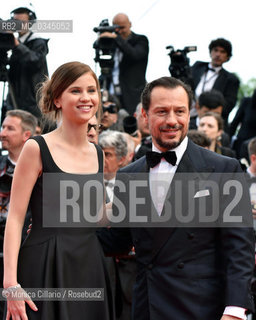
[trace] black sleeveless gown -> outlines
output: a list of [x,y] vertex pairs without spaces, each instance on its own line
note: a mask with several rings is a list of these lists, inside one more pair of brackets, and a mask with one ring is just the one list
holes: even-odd
[[[38,308],[37,312],[32,311],[26,304],[28,319],[59,320],[81,319],[96,320],[111,320],[114,318],[113,311],[113,305],[108,277],[104,262],[104,255],[100,244],[97,237],[95,228],[42,228],[42,186],[43,174],[38,179],[32,192],[30,203],[32,214],[32,230],[21,247],[18,262],[18,281],[23,288],[104,288],[104,301],[35,301]],[[61,173],[60,168],[55,164],[43,137],[39,136],[32,138],[39,144],[42,159],[43,173],[53,172]],[[103,158],[102,151],[96,144],[99,166],[99,172],[103,172]],[[90,177],[97,179],[96,175],[90,174]]]

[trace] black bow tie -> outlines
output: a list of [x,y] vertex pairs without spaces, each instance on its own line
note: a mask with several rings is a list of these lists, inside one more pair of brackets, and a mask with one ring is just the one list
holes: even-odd
[[114,187],[114,183],[107,180],[104,180],[105,187],[109,186],[107,187],[112,188]]
[[176,164],[177,158],[176,153],[173,151],[169,151],[162,153],[160,153],[152,151],[148,151],[146,154],[146,158],[148,166],[152,168],[159,164],[162,158],[165,158],[165,160],[174,166]]
[[216,70],[215,69],[211,67],[207,67],[207,71],[211,71],[216,72]]

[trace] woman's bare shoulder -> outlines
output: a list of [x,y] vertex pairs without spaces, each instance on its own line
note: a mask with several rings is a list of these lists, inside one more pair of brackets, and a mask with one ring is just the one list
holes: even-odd
[[30,139],[25,142],[18,160],[17,167],[21,167],[25,170],[26,167],[30,168],[34,168],[39,171],[41,170],[42,163],[41,162],[41,156],[39,144],[33,139]]

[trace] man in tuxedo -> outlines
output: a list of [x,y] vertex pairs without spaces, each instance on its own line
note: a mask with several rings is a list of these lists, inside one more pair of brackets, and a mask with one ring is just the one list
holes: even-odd
[[119,26],[115,33],[107,32],[103,32],[100,36],[100,38],[113,38],[116,46],[114,58],[115,62],[112,74],[112,80],[109,89],[110,93],[117,95],[120,99],[122,109],[123,107],[131,116],[135,111],[136,107],[140,100],[141,93],[146,83],[145,75],[147,66],[149,49],[148,40],[146,36],[137,34],[131,31],[131,27],[132,25],[127,15],[122,13],[116,14],[113,19],[113,24]]
[[222,116],[225,122],[227,122],[228,116],[231,111],[236,103],[239,86],[239,81],[237,77],[223,68],[223,64],[228,61],[229,61],[232,55],[232,47],[231,43],[227,39],[219,38],[210,42],[209,49],[211,60],[210,64],[209,62],[196,61],[192,68],[192,75],[196,97],[199,97],[202,92],[207,91],[214,89],[220,91],[223,95],[225,99],[224,107],[222,112]]
[[123,133],[118,131],[112,130],[107,130],[102,132],[99,136],[99,145],[102,149],[104,153],[105,158],[104,165],[104,180],[106,188],[107,201],[113,201],[113,195],[115,180],[116,172],[122,167],[126,159],[128,149],[127,148],[127,142],[126,138]]
[[256,137],[255,137],[251,139],[248,145],[248,152],[250,160],[250,165],[247,169],[247,171],[248,175],[252,178],[256,178]]
[[[192,227],[187,224],[176,226],[165,222],[162,226],[145,223],[144,227],[136,227],[110,228],[101,232],[100,239],[106,253],[114,253],[127,251],[134,245],[136,254],[137,274],[133,295],[133,319],[140,320],[175,320],[179,319],[186,320],[225,320],[246,319],[245,312],[253,307],[250,291],[250,285],[254,262],[254,244],[248,187],[242,194],[243,208],[239,201],[231,214],[242,215],[242,221],[248,220],[250,227],[242,227],[210,224],[204,228],[200,220],[198,225]],[[186,85],[177,79],[168,77],[163,77],[147,84],[142,94],[143,114],[148,123],[152,137],[153,151],[121,170],[117,177],[113,204],[113,216],[118,215],[118,204],[122,203],[127,213],[148,219],[150,212],[149,206],[160,218],[173,209],[176,210],[181,197],[188,200],[182,202],[179,213],[188,216],[192,213],[197,217],[203,212],[197,201],[206,200],[205,213],[207,217],[216,211],[212,202],[213,196],[211,189],[206,190],[198,188],[192,193],[190,187],[185,187],[177,194],[175,187],[178,174],[182,175],[184,184],[189,178],[195,183],[215,181],[221,189],[218,201],[219,221],[222,221],[225,210],[234,196],[223,194],[221,186],[227,182],[224,173],[238,174],[241,170],[237,160],[224,157],[193,144],[187,137],[192,99],[192,92]],[[139,195],[144,197],[134,211],[130,212],[137,200],[134,196],[134,189],[128,189],[135,176],[143,173],[147,175],[149,182]],[[165,184],[169,184],[164,192],[153,192],[152,178],[162,173],[166,177]],[[117,185],[118,179],[126,185],[126,190]],[[243,175],[239,175],[240,183],[244,185],[246,183]]]
[[[256,141],[256,137],[252,139],[251,139],[248,145],[248,152],[250,160],[250,165],[246,170],[248,177],[248,182],[250,186],[250,192],[252,207],[252,211],[254,220],[256,220]],[[256,230],[256,221],[254,222],[255,228],[255,232]]]

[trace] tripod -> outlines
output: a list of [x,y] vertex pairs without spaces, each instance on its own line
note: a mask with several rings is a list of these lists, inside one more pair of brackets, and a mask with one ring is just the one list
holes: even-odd
[[0,50],[0,82],[3,82],[2,96],[1,113],[1,125],[5,117],[7,110],[7,101],[5,98],[5,92],[7,84],[8,84],[9,92],[15,110],[16,108],[17,110],[17,105],[15,97],[14,92],[8,78],[8,72],[7,68],[8,64],[7,52]]
[[100,85],[102,93],[102,99],[103,103],[109,100],[109,90],[112,85],[113,85],[114,95],[115,96],[119,99],[120,99],[120,87],[115,85],[113,81],[112,71],[113,71],[114,64],[114,60],[110,60],[107,62],[107,64],[105,60],[103,65],[101,61],[100,60],[101,72],[99,79]]
[[8,77],[6,63],[5,64],[6,59],[2,59],[3,57],[3,53],[0,53],[1,58],[0,69],[0,82],[3,82],[2,96],[1,113],[1,125],[2,123],[4,118],[7,110],[7,103],[5,97],[5,92],[8,81]]
[[109,91],[110,86],[113,85],[114,95],[120,97],[120,89],[114,85],[112,73],[114,68],[115,62],[116,45],[115,44],[114,39],[109,38],[100,38],[94,42],[93,48],[95,49],[95,56],[94,61],[99,63],[101,69],[101,73],[99,77],[100,86],[102,91],[102,101],[104,102],[108,101]]

